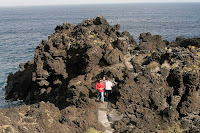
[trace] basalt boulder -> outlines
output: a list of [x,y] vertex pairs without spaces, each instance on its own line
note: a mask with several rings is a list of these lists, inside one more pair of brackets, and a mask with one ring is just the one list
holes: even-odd
[[174,45],[176,45],[187,48],[188,47],[193,48],[190,46],[197,47],[199,48],[200,46],[200,38],[189,38],[177,37],[175,41],[175,42],[172,43],[172,47]]
[[142,50],[151,50],[151,51],[160,49],[164,49],[167,45],[167,44],[166,42],[162,40],[162,37],[158,35],[154,35],[152,36],[150,32],[146,32],[148,33],[141,33],[139,37],[139,49]]

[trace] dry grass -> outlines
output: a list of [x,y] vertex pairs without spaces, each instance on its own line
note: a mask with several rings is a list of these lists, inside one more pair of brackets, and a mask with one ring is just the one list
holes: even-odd
[[101,133],[101,132],[93,128],[89,128],[85,133]]
[[184,131],[180,128],[179,124],[175,123],[172,127],[168,127],[168,129],[167,129],[166,133],[182,133]]
[[180,124],[176,123],[174,123],[173,126],[168,127],[166,130],[162,130],[156,131],[159,133],[183,133],[181,132],[185,131],[180,128]]
[[152,62],[151,63],[147,65],[147,68],[154,72],[157,71],[159,71],[160,70],[159,65],[160,64],[154,61]]
[[163,64],[162,63],[161,68],[165,68],[164,67],[168,69],[169,71],[171,68],[171,67],[167,60],[165,60]]

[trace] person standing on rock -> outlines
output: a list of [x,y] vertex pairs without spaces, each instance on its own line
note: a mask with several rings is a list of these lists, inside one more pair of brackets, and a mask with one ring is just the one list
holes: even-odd
[[112,91],[112,87],[113,85],[111,81],[110,82],[110,78],[109,77],[107,81],[106,79],[105,86],[105,93],[106,95],[105,96],[107,99],[111,97]]
[[[105,76],[103,76],[102,82],[104,83],[106,89],[106,81],[107,81]],[[106,97],[106,93],[104,88],[104,98],[106,98],[105,95]]]
[[101,101],[103,104],[104,100],[104,93],[105,85],[101,79],[100,78],[99,82],[96,83],[96,89],[98,90],[97,94],[97,98],[96,101],[100,101],[99,100],[101,96]]
[[104,76],[102,81],[105,85],[106,81],[107,81],[105,76]]

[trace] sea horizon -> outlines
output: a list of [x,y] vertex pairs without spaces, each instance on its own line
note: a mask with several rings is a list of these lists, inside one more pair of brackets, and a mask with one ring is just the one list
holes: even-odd
[[6,7],[4,8],[9,7],[7,8],[12,7],[43,7],[58,6],[84,6],[99,5],[116,5],[131,4],[139,4],[137,5],[142,4],[187,4],[192,3],[190,4],[197,3],[199,4],[200,2],[149,2],[141,3],[143,2],[139,3],[141,2],[136,2],[134,3],[89,3],[73,4],[51,4],[47,5],[49,4],[34,5],[7,5],[3,6],[5,5],[1,6],[0,4],[0,7]]

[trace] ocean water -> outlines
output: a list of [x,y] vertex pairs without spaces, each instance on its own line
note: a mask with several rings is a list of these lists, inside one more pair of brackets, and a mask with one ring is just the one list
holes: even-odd
[[[152,34],[156,34],[161,35],[163,39],[168,39],[166,40],[173,41],[177,36],[190,37],[200,37],[200,3],[165,3],[161,4],[157,3],[158,4],[111,4],[89,5],[73,5],[51,6],[44,6],[22,7],[0,7],[0,108],[11,106],[4,99],[4,95],[7,77],[10,72],[15,73],[19,68],[19,63],[26,62],[33,59],[34,51],[36,47],[41,41],[43,39],[47,39],[47,37],[53,33],[56,26],[61,24],[65,22],[71,23],[75,25],[83,21],[83,19],[94,18],[101,14],[106,18],[108,22],[112,25],[119,23],[121,24],[121,31],[129,31],[132,36],[137,40],[138,36],[143,32],[151,32]],[[13,103],[14,105],[17,103]]]

